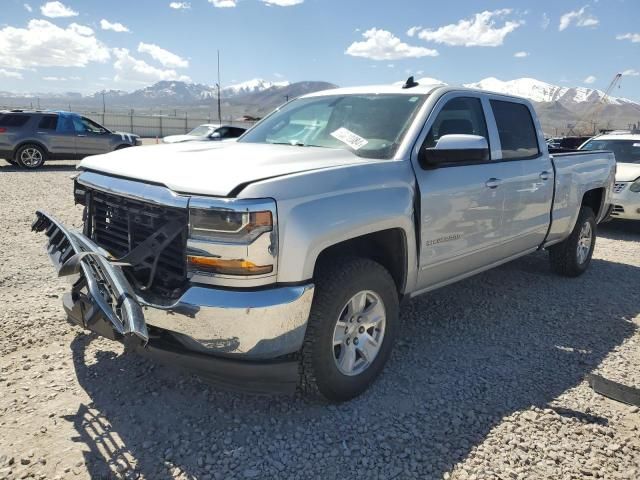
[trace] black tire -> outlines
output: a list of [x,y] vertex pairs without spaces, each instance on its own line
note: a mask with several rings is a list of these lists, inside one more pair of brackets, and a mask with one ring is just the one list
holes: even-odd
[[120,150],[131,147],[133,145],[123,144],[118,146],[114,149],[116,150]]
[[[345,401],[357,396],[366,390],[374,381],[381,372],[390,354],[399,326],[398,313],[399,309],[397,292],[395,282],[387,270],[379,264],[371,260],[358,258],[340,258],[335,261],[331,267],[320,268],[316,274],[314,297],[302,351],[302,374],[303,389],[312,395],[318,393],[330,401]],[[377,353],[366,369],[357,374],[345,375],[339,369],[335,356],[340,347],[334,346],[334,329],[349,300],[360,292],[372,292],[381,299],[386,318],[382,338]],[[353,348],[357,350],[357,343],[353,342]]]
[[[575,277],[579,276],[585,272],[590,264],[596,241],[596,232],[597,227],[594,213],[590,207],[583,206],[580,210],[578,218],[575,226],[569,237],[562,242],[549,248],[549,257],[552,270],[558,274],[569,277]],[[579,248],[581,236],[586,224],[590,230],[590,244],[588,252],[581,260],[579,253]]]
[[[36,144],[24,144],[15,152],[14,160],[20,167],[33,170],[42,167],[47,159],[47,153],[42,147]],[[26,156],[30,157],[28,161]]]

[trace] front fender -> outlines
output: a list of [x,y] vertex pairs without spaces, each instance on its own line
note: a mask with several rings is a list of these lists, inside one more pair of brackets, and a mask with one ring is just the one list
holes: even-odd
[[409,163],[404,161],[374,161],[370,163],[306,172],[256,183],[243,190],[241,197],[253,198],[266,197],[275,198],[277,202],[279,233],[278,282],[297,282],[312,279],[317,258],[326,248],[360,236],[388,229],[401,229],[407,241],[406,269],[407,277],[406,288],[411,289],[415,283],[417,259],[416,253],[414,209],[415,181]]

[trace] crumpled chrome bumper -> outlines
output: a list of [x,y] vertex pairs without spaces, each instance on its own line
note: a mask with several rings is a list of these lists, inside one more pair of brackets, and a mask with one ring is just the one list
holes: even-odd
[[66,294],[62,304],[74,322],[107,338],[132,342],[138,346],[145,345],[149,340],[148,326],[166,331],[188,350],[222,357],[251,360],[268,360],[299,351],[302,345],[312,301],[314,288],[312,284],[253,290],[227,290],[195,285],[189,287],[177,301],[169,304],[159,304],[141,296],[131,287],[121,267],[109,258],[109,254],[84,235],[66,228],[51,215],[38,211],[32,229],[39,232],[44,231],[48,238],[48,254],[61,275],[80,274],[70,293]]
[[43,212],[38,211],[32,227],[33,231],[40,232],[44,231],[48,239],[47,251],[51,260],[61,276],[80,274],[70,293],[65,294],[63,305],[69,316],[73,321],[108,338],[115,339],[121,338],[126,342],[147,344],[149,337],[141,306],[136,300],[135,293],[126,279],[121,269],[113,265],[108,261],[106,253],[83,235],[69,230],[53,217]]

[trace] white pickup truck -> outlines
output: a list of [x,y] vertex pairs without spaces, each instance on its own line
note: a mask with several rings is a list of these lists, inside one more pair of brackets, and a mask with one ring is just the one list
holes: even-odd
[[234,143],[210,145],[198,143],[129,149],[83,160],[73,189],[76,201],[85,206],[83,232],[68,229],[49,214],[38,211],[33,230],[47,232],[49,253],[60,275],[71,275],[74,283],[62,304],[73,322],[155,358],[186,367],[229,387],[256,391],[305,389],[339,402],[362,393],[382,371],[398,333],[401,302],[543,248],[548,250],[553,271],[574,278],[588,268],[595,244],[597,223],[608,214],[616,165],[612,153],[597,151],[550,156],[532,105],[524,99],[469,89],[417,84],[410,78],[405,85],[338,89],[311,94],[289,102],[265,118]]

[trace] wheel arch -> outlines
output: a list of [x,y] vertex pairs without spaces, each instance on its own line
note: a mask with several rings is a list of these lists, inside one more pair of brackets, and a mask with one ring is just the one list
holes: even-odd
[[47,157],[51,155],[47,148],[41,141],[35,140],[22,140],[13,150],[13,159],[17,155],[18,151],[25,146],[30,145],[34,145],[39,147],[43,149]]
[[406,291],[408,272],[408,242],[407,233],[401,228],[391,228],[370,233],[347,239],[327,247],[318,254],[314,266],[314,277],[321,266],[340,258],[349,257],[367,258],[380,264],[390,273],[395,282],[398,293],[402,294]]
[[586,191],[583,195],[581,202],[581,206],[586,206],[591,208],[595,216],[596,221],[600,218],[600,214],[602,211],[605,199],[606,199],[605,190],[603,187],[599,187]]

